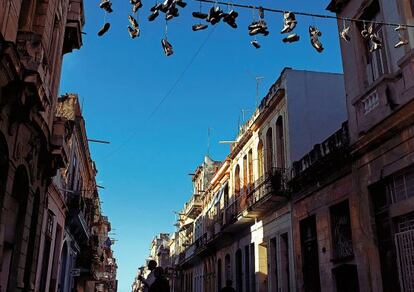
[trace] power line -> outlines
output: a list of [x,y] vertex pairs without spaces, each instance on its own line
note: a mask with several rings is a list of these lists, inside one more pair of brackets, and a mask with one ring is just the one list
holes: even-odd
[[[345,21],[362,23],[371,24],[376,24],[399,27],[400,26],[414,28],[414,25],[397,23],[368,20],[336,16],[312,13],[296,11],[288,11],[298,15],[309,17],[328,19],[344,20]],[[285,10],[269,8],[259,6],[242,4],[238,4],[227,2],[207,0],[193,0],[195,1],[215,4],[226,5],[230,7],[235,7],[258,10],[261,9],[264,11],[283,14],[289,10]]]
[[[179,75],[176,80],[167,92],[150,113],[147,118],[143,123],[148,122],[155,114],[159,110],[161,106],[171,95],[182,79],[197,57],[208,41],[215,30],[215,26],[208,34],[204,40],[191,58],[189,62],[184,68],[182,72]],[[136,128],[126,140],[114,150],[108,154],[107,154],[105,158],[109,158],[123,148],[126,144],[130,142],[134,136],[138,133],[139,128]]]

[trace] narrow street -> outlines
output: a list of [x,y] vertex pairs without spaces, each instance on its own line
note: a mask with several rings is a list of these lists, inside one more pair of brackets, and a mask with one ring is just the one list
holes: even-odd
[[155,0],[0,0],[0,292],[317,292],[414,291],[414,0],[351,0],[279,1]]

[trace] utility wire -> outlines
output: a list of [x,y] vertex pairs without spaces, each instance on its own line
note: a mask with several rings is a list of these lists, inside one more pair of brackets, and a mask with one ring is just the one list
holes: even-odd
[[[317,14],[305,12],[288,11],[298,15],[310,17],[329,19],[343,20],[351,22],[379,24],[381,25],[394,26],[396,27],[401,26],[407,27],[414,28],[414,25],[407,24],[403,24],[388,22],[377,21],[371,20],[365,20],[361,19],[344,17],[328,15],[321,14]],[[238,4],[226,2],[209,0],[193,0],[195,1],[208,3],[212,3],[216,5],[220,4],[221,5],[230,5],[235,7],[258,10],[259,8],[265,11],[276,13],[280,13],[283,14],[289,10],[283,10],[263,7],[259,6],[242,4]]]
[[[207,43],[211,36],[214,32],[216,27],[212,28],[204,40],[191,58],[189,62],[184,68],[182,72],[179,75],[176,80],[167,92],[150,113],[144,122],[145,123],[151,120],[151,119],[156,113],[160,108],[161,106],[173,92],[180,82],[195,60],[201,51]],[[136,128],[131,134],[124,142],[111,152],[104,158],[108,158],[112,156],[124,147],[128,143],[129,143],[138,132],[139,128]]]

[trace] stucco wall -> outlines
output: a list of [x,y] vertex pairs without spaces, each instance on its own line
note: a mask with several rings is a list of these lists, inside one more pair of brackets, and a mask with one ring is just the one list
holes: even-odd
[[286,137],[289,137],[290,143],[289,148],[291,161],[295,161],[301,158],[312,149],[314,145],[321,142],[341,127],[341,125],[347,118],[346,103],[343,74],[304,71],[287,69],[285,72],[284,88],[285,86],[288,112],[288,132]]

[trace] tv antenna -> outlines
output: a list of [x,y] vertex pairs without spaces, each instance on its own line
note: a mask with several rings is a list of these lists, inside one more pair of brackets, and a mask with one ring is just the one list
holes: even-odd
[[261,76],[257,76],[255,77],[256,83],[256,107],[258,107],[259,103],[259,96],[260,82],[265,78]]

